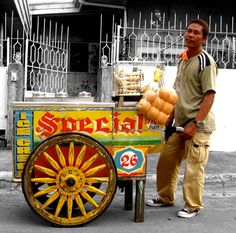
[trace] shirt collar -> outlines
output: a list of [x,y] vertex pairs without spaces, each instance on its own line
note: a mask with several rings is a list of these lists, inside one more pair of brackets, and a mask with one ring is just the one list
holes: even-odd
[[184,60],[187,60],[188,58],[188,54],[187,53],[188,49],[187,49],[179,55],[180,58]]

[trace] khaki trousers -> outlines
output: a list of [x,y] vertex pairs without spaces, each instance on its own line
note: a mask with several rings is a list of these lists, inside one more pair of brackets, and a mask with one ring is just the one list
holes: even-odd
[[211,133],[197,132],[191,140],[185,140],[181,137],[179,133],[173,134],[164,145],[163,150],[161,151],[157,166],[157,191],[162,201],[168,205],[174,205],[176,200],[175,199],[175,193],[177,189],[178,176],[179,174],[181,162],[186,159],[186,163],[182,188],[183,190],[183,197],[185,202],[185,206],[192,211],[199,210],[203,208],[202,195],[204,188],[205,173],[205,169],[208,159],[209,154],[210,138]]

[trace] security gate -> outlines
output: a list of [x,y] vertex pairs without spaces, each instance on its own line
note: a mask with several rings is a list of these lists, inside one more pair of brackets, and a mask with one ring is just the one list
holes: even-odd
[[[2,145],[2,141],[11,143],[11,103],[17,100],[19,96],[14,96],[15,91],[12,91],[16,82],[8,83],[9,77],[12,74],[9,69],[11,63],[18,63],[25,67],[24,71],[19,78],[24,82],[24,87],[22,86],[23,100],[26,101],[28,97],[39,96],[47,97],[49,96],[54,97],[58,95],[67,95],[67,73],[68,47],[69,29],[63,30],[63,25],[58,29],[57,23],[48,22],[44,19],[40,21],[38,17],[35,25],[25,39],[24,27],[14,18],[14,12],[12,12],[11,16],[6,13],[1,15],[0,24],[0,80],[1,84],[0,89],[1,96],[0,101],[0,146]],[[15,89],[20,88],[15,86]]]
[[58,30],[57,22],[53,25],[51,21],[47,23],[45,18],[42,23],[38,16],[37,21],[37,25],[36,32],[31,34],[30,38],[26,39],[25,62],[25,99],[35,97],[48,97],[67,96],[67,75],[68,53],[68,47],[69,29],[68,27],[64,36],[63,25]]

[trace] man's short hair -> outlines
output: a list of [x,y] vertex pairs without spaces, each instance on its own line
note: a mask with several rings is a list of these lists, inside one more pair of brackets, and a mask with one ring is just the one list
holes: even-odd
[[187,23],[186,30],[190,24],[195,23],[201,25],[202,27],[203,36],[206,36],[207,38],[209,31],[209,27],[207,22],[201,19],[195,19],[191,20]]

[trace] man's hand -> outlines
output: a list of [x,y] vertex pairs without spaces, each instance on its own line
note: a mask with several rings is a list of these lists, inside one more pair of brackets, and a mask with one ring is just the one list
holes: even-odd
[[176,132],[176,128],[170,125],[167,125],[165,128],[165,141],[167,141],[170,136],[175,132]]
[[197,127],[196,124],[192,123],[188,124],[184,127],[184,130],[182,134],[181,135],[185,140],[189,140],[194,136],[197,131]]

